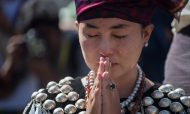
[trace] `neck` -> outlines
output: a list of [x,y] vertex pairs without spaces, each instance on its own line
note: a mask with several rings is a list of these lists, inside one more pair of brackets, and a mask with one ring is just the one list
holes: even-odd
[[136,81],[138,77],[137,67],[134,67],[132,71],[124,74],[125,75],[119,76],[118,77],[120,78],[114,79],[114,81],[116,84],[116,86],[118,90],[120,97],[121,98],[127,98],[133,90],[134,87],[136,83]]

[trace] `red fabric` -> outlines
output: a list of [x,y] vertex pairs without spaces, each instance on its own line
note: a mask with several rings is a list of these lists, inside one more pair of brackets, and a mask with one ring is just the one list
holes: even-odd
[[153,15],[155,8],[159,7],[164,9],[168,11],[169,12],[171,11],[172,13],[176,12],[180,10],[184,7],[188,0],[75,0],[76,7],[77,19],[79,21],[91,19],[96,18],[109,18],[114,17],[135,22],[140,23],[145,25],[150,23],[152,15]]

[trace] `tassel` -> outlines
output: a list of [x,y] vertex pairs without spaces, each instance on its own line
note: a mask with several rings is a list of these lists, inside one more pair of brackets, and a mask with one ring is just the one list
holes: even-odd
[[37,103],[36,108],[35,114],[43,114],[42,111],[42,109],[39,103],[38,105]]
[[34,114],[35,112],[35,104],[33,103],[31,108],[29,114]]

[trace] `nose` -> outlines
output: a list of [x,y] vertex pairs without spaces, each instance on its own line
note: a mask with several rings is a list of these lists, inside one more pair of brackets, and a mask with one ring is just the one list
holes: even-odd
[[110,39],[106,39],[102,38],[99,45],[99,50],[100,56],[105,57],[110,57],[113,53],[113,45]]

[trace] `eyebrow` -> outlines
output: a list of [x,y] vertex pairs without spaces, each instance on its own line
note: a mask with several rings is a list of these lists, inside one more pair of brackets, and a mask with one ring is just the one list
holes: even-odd
[[123,24],[117,24],[119,25],[115,25],[111,27],[109,28],[111,29],[119,29],[129,27],[129,25]]
[[[119,29],[128,27],[130,25],[124,24],[116,24],[118,25],[114,25],[109,28],[110,29]],[[88,23],[85,25],[89,28],[98,29],[99,27]]]
[[88,23],[85,25],[89,28],[97,29],[100,28],[96,26]]

